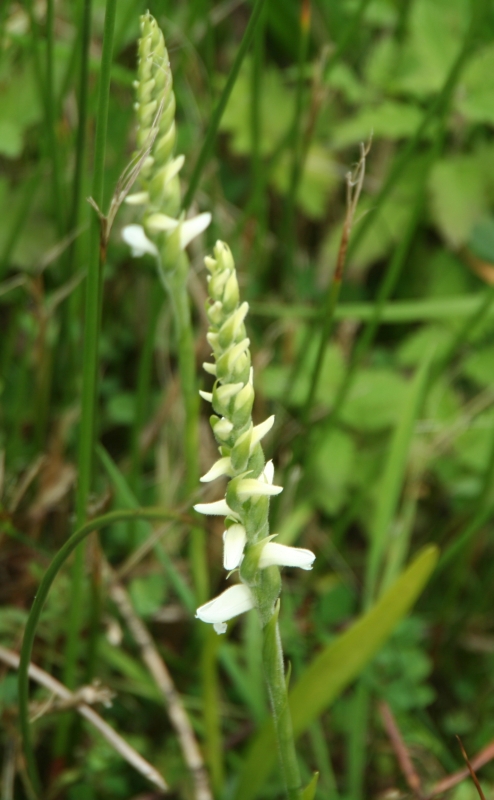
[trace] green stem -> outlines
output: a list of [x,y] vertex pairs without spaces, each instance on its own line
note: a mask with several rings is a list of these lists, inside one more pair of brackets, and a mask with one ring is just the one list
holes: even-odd
[[[196,491],[199,479],[198,442],[199,397],[197,387],[194,341],[189,301],[186,284],[188,271],[188,260],[185,253],[181,251],[178,263],[172,271],[159,270],[162,282],[171,299],[175,323],[180,379],[185,411],[185,465],[186,473],[184,485],[185,493],[189,496]],[[208,596],[209,590],[205,531],[198,527],[192,530],[190,536],[190,555],[197,601],[202,604]]]
[[[86,282],[85,321],[84,332],[81,419],[79,434],[78,479],[76,502],[76,517],[78,527],[86,520],[86,508],[92,480],[95,427],[95,417],[100,311],[101,274],[99,221],[94,213],[91,218],[89,263]],[[100,77],[97,117],[92,195],[100,209],[103,201],[104,169],[110,85],[110,77],[113,47],[113,37],[117,0],[107,0],[106,7]],[[71,597],[65,654],[64,682],[70,689],[74,686],[82,620],[84,565],[84,551],[81,547],[76,554],[73,567]],[[67,741],[66,733],[59,728],[58,745],[64,749]]]
[[180,516],[158,508],[119,510],[111,512],[86,523],[75,532],[60,549],[49,566],[41,582],[33,602],[26,624],[21,651],[18,677],[19,695],[19,719],[21,734],[29,777],[35,789],[39,794],[40,788],[40,783],[36,765],[32,742],[29,718],[29,678],[28,673],[33,645],[40,616],[52,584],[59,571],[73,551],[92,533],[116,522],[139,519],[156,520],[169,520],[180,519]]
[[279,604],[272,617],[267,624],[263,632],[263,661],[265,676],[269,694],[278,748],[280,763],[285,785],[287,797],[291,800],[302,800],[302,783],[296,753],[291,717],[288,702],[288,696],[284,668],[282,647],[278,624]]
[[[186,254],[182,251],[172,271],[159,270],[160,278],[171,300],[174,315],[181,387],[185,410],[185,474],[184,489],[188,498],[196,491],[199,479],[198,446],[199,400],[196,377],[196,363],[193,330],[187,284],[189,265]],[[202,641],[201,664],[203,707],[208,762],[214,787],[219,795],[223,786],[224,774],[221,741],[221,726],[218,710],[217,651],[208,632]],[[189,553],[197,604],[203,604],[209,595],[209,581],[205,529],[195,525],[190,531]]]
[[141,352],[138,369],[135,410],[131,438],[131,457],[130,484],[136,496],[140,499],[140,492],[138,487],[141,458],[139,444],[139,437],[145,420],[148,407],[156,329],[159,314],[163,304],[163,296],[160,292],[156,292],[153,287],[151,291],[151,297],[147,297],[151,308],[143,346]]
[[295,213],[296,200],[302,169],[303,119],[302,113],[303,109],[306,64],[308,51],[310,28],[310,0],[301,0],[300,11],[300,22],[299,45],[296,91],[292,126],[290,139],[292,144],[292,159],[290,179],[286,201],[285,214],[282,239],[285,243],[285,249],[288,274],[290,274],[293,266],[295,246],[296,246]]
[[198,158],[194,168],[186,194],[183,201],[183,209],[189,209],[198,186],[203,171],[210,157],[221,119],[245,56],[252,40],[257,22],[261,13],[265,0],[256,0],[255,5],[232,67],[218,103],[214,111]]
[[48,0],[46,18],[46,85],[45,89],[46,105],[46,120],[49,149],[52,160],[52,167],[53,193],[55,205],[55,213],[59,235],[63,235],[64,231],[62,184],[61,183],[60,156],[60,147],[57,140],[55,107],[54,103],[55,93],[53,71],[54,0]]

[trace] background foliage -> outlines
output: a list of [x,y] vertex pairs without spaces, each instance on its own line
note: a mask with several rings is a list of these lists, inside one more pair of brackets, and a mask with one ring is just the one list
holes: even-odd
[[[494,584],[492,530],[494,458],[494,138],[494,11],[481,0],[315,0],[308,2],[266,0],[251,46],[238,75],[193,204],[214,214],[211,229],[191,249],[190,290],[194,312],[197,364],[207,358],[203,256],[220,237],[232,246],[251,314],[248,322],[256,372],[256,419],[275,412],[277,424],[267,443],[286,489],[272,509],[279,541],[309,546],[318,555],[314,571],[301,577],[286,571],[281,620],[283,640],[296,682],[316,655],[348,629],[425,544],[439,544],[442,558],[412,616],[402,622],[366,667],[299,739],[304,775],[320,770],[319,798],[393,797],[409,793],[378,711],[380,699],[390,705],[426,790],[462,764],[454,734],[460,734],[470,756],[494,739],[492,609]],[[105,2],[93,0],[85,118],[80,104],[84,3],[30,1],[0,4],[0,155],[1,451],[0,628],[3,644],[18,652],[28,609],[50,558],[73,530],[85,275],[90,256],[88,231],[97,97]],[[150,262],[132,260],[118,232],[136,217],[130,207],[122,207],[112,234],[104,276],[97,423],[99,444],[91,502],[94,512],[154,504],[185,513],[196,498],[184,497],[183,420],[171,313]],[[219,672],[206,677],[220,716],[222,743],[213,748],[200,660],[204,632],[196,621],[185,522],[171,522],[154,550],[128,561],[152,534],[149,522],[115,522],[102,538],[104,554],[125,582],[137,614],[146,622],[172,675],[206,753],[218,799],[242,796],[237,780],[252,736],[267,717],[255,621],[247,617],[215,643]],[[249,2],[156,2],[147,3],[165,33],[175,76],[179,153],[186,153],[185,187],[253,9]],[[110,597],[102,592],[94,675],[117,694],[104,717],[164,774],[177,797],[193,797],[191,783],[162,702]],[[60,746],[60,714],[47,714],[34,725],[46,796],[74,799],[150,797],[148,784],[85,726]],[[133,87],[139,16],[147,6],[133,0],[117,3],[103,204],[107,208],[117,180],[132,155],[134,143]],[[372,145],[332,335],[326,342],[314,402],[307,407],[345,213],[345,176],[372,133]],[[71,583],[68,569],[56,580],[41,620],[33,661],[61,678]],[[0,686],[6,775],[17,747],[16,676],[2,667]],[[207,533],[212,592],[221,582],[221,527],[212,520]],[[88,682],[87,653],[92,613],[88,577],[76,685]],[[215,455],[205,416],[199,454],[205,472]],[[258,797],[281,796],[275,772],[260,788]],[[99,544],[87,549],[87,575],[102,565]],[[29,797],[21,770],[9,797]],[[453,796],[466,799],[474,789],[463,783]],[[486,787],[494,777],[489,766],[482,775]],[[32,688],[35,700],[46,699],[46,691]]]

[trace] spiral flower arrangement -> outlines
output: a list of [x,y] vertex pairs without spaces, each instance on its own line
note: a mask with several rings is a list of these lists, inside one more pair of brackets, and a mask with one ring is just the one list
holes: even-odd
[[[142,208],[142,224],[127,225],[123,231],[123,238],[130,246],[134,256],[139,257],[147,253],[157,258],[166,284],[166,275],[181,267],[183,252],[189,243],[207,227],[211,220],[211,215],[206,212],[187,220],[180,211],[181,199],[179,174],[186,158],[182,155],[174,156],[176,137],[175,112],[176,107],[171,68],[163,34],[152,15],[148,12],[141,17],[141,35],[138,48],[138,77],[134,84],[136,90],[137,142],[138,152],[149,148],[149,152],[144,160],[139,174],[140,190],[126,198],[126,203]],[[186,262],[183,271],[189,268]]]
[[252,410],[254,399],[253,374],[249,345],[244,323],[249,307],[247,302],[239,303],[239,288],[232,254],[225,243],[218,241],[214,249],[214,258],[206,257],[205,263],[210,275],[208,281],[210,304],[207,310],[210,326],[207,338],[213,350],[214,363],[204,363],[204,370],[215,377],[212,393],[200,392],[201,397],[212,404],[214,413],[209,420],[219,447],[220,457],[200,481],[209,482],[223,475],[230,478],[224,498],[214,502],[197,504],[194,509],[202,514],[225,516],[224,547],[224,568],[229,571],[239,569],[240,583],[231,586],[217,597],[197,609],[197,617],[213,625],[218,634],[226,631],[228,620],[249,609],[258,608],[262,627],[266,626],[273,615],[281,587],[279,566],[287,566],[311,569],[315,556],[311,551],[302,548],[290,547],[274,542],[275,536],[269,534],[269,499],[282,491],[282,487],[274,484],[274,469],[272,460],[266,463],[261,441],[274,424],[274,415],[254,427],[252,420]]

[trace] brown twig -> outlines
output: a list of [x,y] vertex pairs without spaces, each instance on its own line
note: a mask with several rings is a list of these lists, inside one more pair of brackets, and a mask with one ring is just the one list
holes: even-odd
[[471,776],[479,795],[481,800],[485,800],[485,797],[475,772],[472,766],[465,750],[462,742],[458,734],[456,737],[459,743],[463,757],[466,763]]
[[145,625],[135,612],[127,592],[123,586],[116,581],[114,573],[110,566],[105,562],[104,571],[109,583],[110,594],[120,612],[141,652],[142,659],[163,695],[167,705],[169,717],[178,737],[185,762],[192,775],[195,787],[195,800],[213,800],[202,755],[198,745],[189,719],[166,665],[161,657],[151,636]]
[[393,714],[389,706],[386,702],[381,702],[379,706],[379,710],[383,724],[403,774],[410,789],[418,800],[423,800],[423,793],[420,778],[414,766]]
[[[86,704],[80,701],[76,706],[78,713],[91,723],[118,753],[153,784],[165,792],[169,790],[163,778],[154,768],[91,708]],[[29,677],[65,701],[72,703],[77,702],[74,694],[58,681],[35,665],[31,663],[29,667]],[[18,654],[0,646],[0,660],[7,664],[14,669],[18,669],[20,660]]]
[[[469,769],[465,768],[454,773],[438,781],[432,788],[425,800],[431,800],[438,795],[442,794],[455,786],[469,776]],[[494,741],[487,745],[470,761],[470,765],[473,770],[477,770],[486,764],[494,758]]]

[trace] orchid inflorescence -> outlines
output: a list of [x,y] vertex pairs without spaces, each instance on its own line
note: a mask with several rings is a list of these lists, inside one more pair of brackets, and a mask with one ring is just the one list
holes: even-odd
[[126,197],[127,204],[140,207],[143,211],[142,224],[130,224],[123,229],[122,235],[136,257],[149,253],[156,258],[164,275],[175,270],[179,264],[181,255],[189,243],[209,225],[212,216],[206,212],[187,220],[180,210],[181,204],[179,173],[186,158],[182,155],[174,156],[176,137],[175,114],[175,98],[169,58],[163,34],[152,15],[148,12],[141,16],[141,36],[138,49],[138,78],[135,82],[136,98],[135,107],[138,121],[137,140],[138,150],[150,149],[142,164],[139,175],[140,190]]
[[239,290],[233,257],[227,245],[219,240],[214,249],[215,258],[207,257],[204,262],[210,273],[208,280],[210,303],[207,310],[210,326],[207,338],[213,350],[214,363],[204,363],[204,369],[216,379],[211,393],[200,391],[201,397],[212,404],[214,413],[209,420],[219,447],[220,457],[200,481],[209,482],[223,475],[230,478],[224,500],[194,505],[195,510],[202,514],[225,516],[224,547],[224,568],[229,571],[239,569],[240,583],[231,586],[217,597],[198,608],[196,616],[205,622],[212,623],[217,633],[225,633],[229,619],[257,607],[263,628],[272,616],[281,588],[279,566],[298,567],[311,570],[315,555],[307,549],[286,546],[273,541],[274,536],[269,534],[269,499],[282,491],[282,487],[273,484],[274,468],[272,461],[265,462],[261,440],[273,426],[274,415],[255,427],[252,421],[252,409],[254,400],[253,371],[244,322],[249,307],[247,302],[239,303]]

